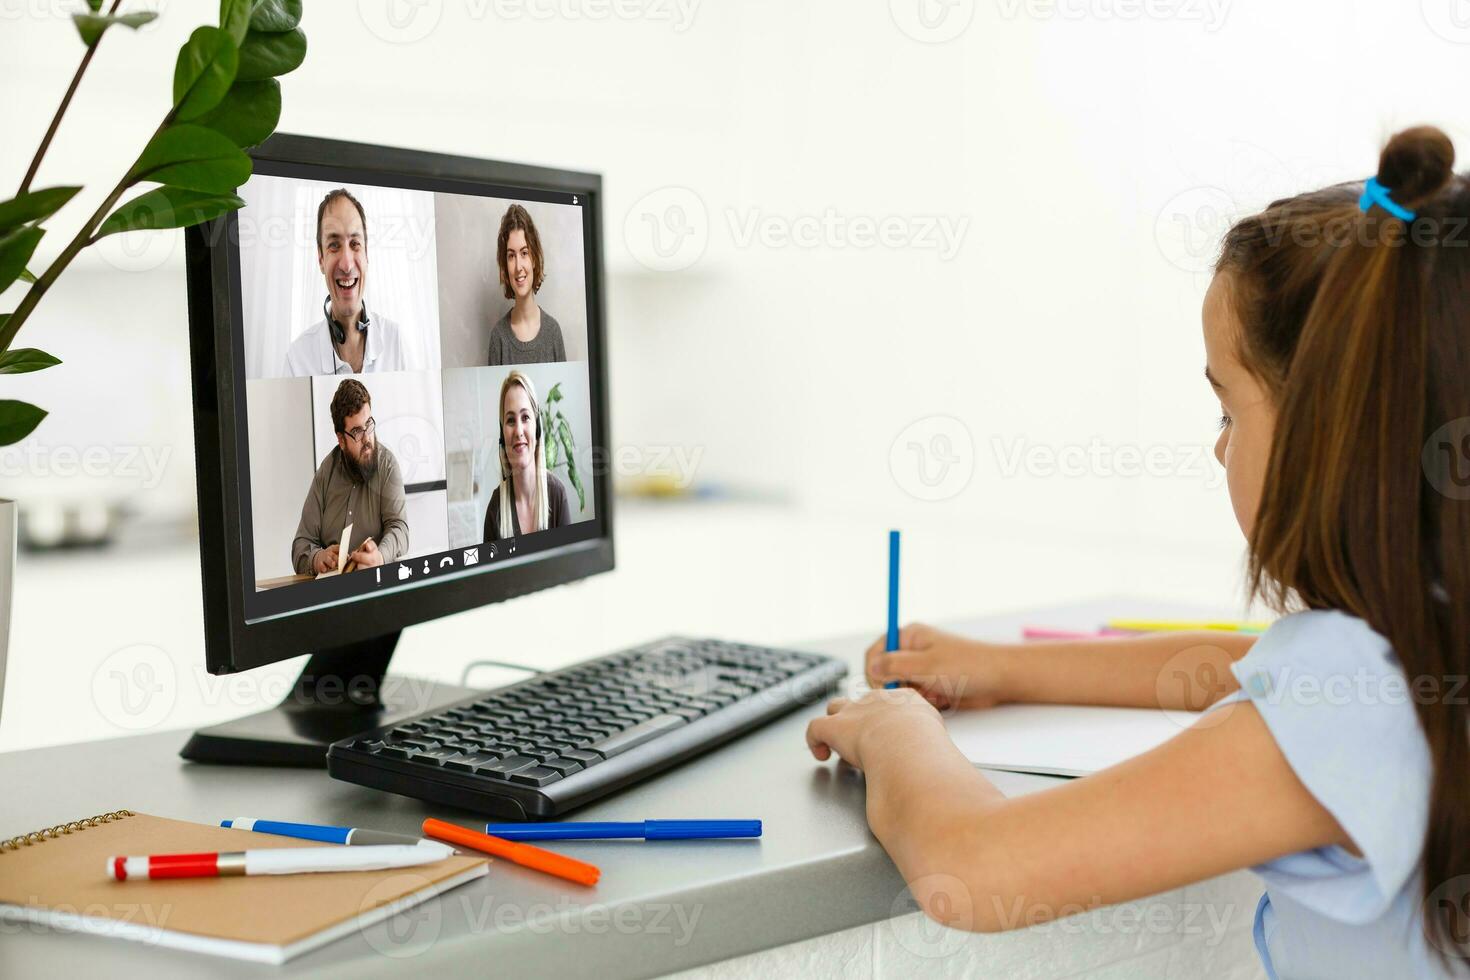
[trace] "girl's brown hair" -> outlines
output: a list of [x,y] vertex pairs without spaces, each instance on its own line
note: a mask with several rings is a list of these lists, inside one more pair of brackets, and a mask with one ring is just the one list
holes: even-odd
[[1452,172],[1453,146],[1441,130],[1420,126],[1395,135],[1381,153],[1377,177],[1398,205],[1417,213],[1410,222],[1393,216],[1379,204],[1359,210],[1362,184],[1340,185],[1278,201],[1228,231],[1217,266],[1239,325],[1240,360],[1268,388],[1278,414],[1262,500],[1250,535],[1249,590],[1280,611],[1293,607],[1341,610],[1361,618],[1388,639],[1405,670],[1434,765],[1422,861],[1426,931],[1438,950],[1470,954],[1457,908],[1429,904],[1434,889],[1470,872],[1470,712],[1459,684],[1470,671],[1470,487],[1456,484],[1458,455],[1470,440],[1470,181]]

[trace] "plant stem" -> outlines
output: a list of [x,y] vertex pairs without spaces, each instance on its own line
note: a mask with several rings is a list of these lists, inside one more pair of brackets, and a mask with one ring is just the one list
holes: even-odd
[[[30,165],[18,190],[17,197],[27,192],[52,141],[62,118],[79,86],[82,77],[90,63],[100,42],[101,35],[87,49]],[[114,15],[122,0],[114,0],[106,15]]]
[[[129,186],[135,163],[126,172],[99,207],[85,223],[74,238],[31,287],[0,330],[0,353],[8,351],[19,329],[45,293],[80,251],[92,242],[91,234],[107,216],[113,206]],[[176,112],[176,107],[167,114],[149,142],[172,123]]]

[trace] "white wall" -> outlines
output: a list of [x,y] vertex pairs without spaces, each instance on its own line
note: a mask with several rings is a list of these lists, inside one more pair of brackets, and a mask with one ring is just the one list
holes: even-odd
[[252,531],[256,580],[293,575],[292,547],[311,480],[321,460],[314,447],[312,425],[312,379],[303,377],[255,379],[247,381],[247,420],[251,449],[250,468]]
[[[856,527],[880,556],[882,528],[905,527],[917,577],[905,613],[935,617],[1119,588],[1208,600],[1236,581],[1241,545],[1213,464],[1203,457],[1218,412],[1202,380],[1198,312],[1210,250],[1228,218],[1283,193],[1372,172],[1379,143],[1397,127],[1428,120],[1447,127],[1469,155],[1470,30],[1452,21],[1456,0],[1157,0],[1154,18],[1127,17],[1128,3],[956,0],[938,29],[955,37],[926,44],[911,2],[685,2],[631,9],[675,11],[675,20],[579,17],[574,3],[550,17],[508,16],[508,4],[426,0],[395,30],[380,3],[307,3],[304,25],[311,42],[306,67],[286,79],[282,130],[603,172],[614,437],[622,446],[700,454],[699,478],[791,500],[813,535],[761,538],[762,555],[790,570],[789,608],[759,629],[795,637],[850,621],[849,597],[881,586],[881,575],[833,553]],[[143,383],[106,400],[110,438],[177,444],[174,468],[189,455],[181,235],[115,241],[64,278],[21,339],[64,354],[67,366],[2,386],[54,409],[38,439],[85,444],[99,415],[78,392],[124,363]],[[42,170],[42,183],[87,182],[40,247],[53,256],[142,146],[166,107],[176,47],[215,6],[169,3],[156,28],[106,39]],[[0,187],[15,187],[80,54],[64,3],[0,3],[0,85],[0,123],[12,141],[0,160]],[[1159,476],[1119,477],[1090,462],[1079,476],[1049,471],[1034,450],[1095,453],[1097,460],[1128,464],[1127,453],[1156,448],[1166,462]],[[604,614],[587,608],[559,638],[561,649],[596,650]],[[852,222],[890,218],[904,246],[854,243]],[[561,591],[494,612],[498,623],[569,600]],[[813,244],[781,236],[832,216]],[[949,458],[941,501],[921,500]],[[47,476],[16,491],[36,495],[55,485]],[[125,306],[112,275],[131,271]],[[639,574],[668,574],[669,565],[650,561]],[[953,239],[923,233],[945,220]],[[1017,568],[1056,568],[1018,579]]]

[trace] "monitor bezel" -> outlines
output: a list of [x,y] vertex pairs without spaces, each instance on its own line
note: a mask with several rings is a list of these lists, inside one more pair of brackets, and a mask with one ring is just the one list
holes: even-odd
[[[232,673],[398,631],[405,627],[584,578],[613,568],[613,506],[608,466],[594,466],[591,478],[601,535],[517,560],[416,585],[395,587],[298,611],[253,619],[247,616],[242,505],[245,394],[241,314],[231,276],[238,268],[237,216],[234,212],[185,232],[206,666],[214,674]],[[347,172],[371,182],[473,193],[472,187],[512,187],[586,195],[587,350],[594,458],[610,459],[600,174],[287,134],[275,134],[250,153],[271,175],[317,177],[323,169]]]

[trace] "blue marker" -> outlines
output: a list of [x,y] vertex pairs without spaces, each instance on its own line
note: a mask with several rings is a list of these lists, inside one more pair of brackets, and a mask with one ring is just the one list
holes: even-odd
[[235,818],[220,821],[222,827],[246,830],[313,841],[351,845],[414,844],[432,844],[436,843],[417,836],[356,828],[261,820],[250,818]]
[[634,822],[572,822],[541,824],[527,823],[486,823],[485,834],[512,841],[527,841],[603,839],[687,840],[737,838],[759,838],[763,832],[761,820],[649,820]]
[[[889,536],[888,603],[887,612],[887,628],[886,651],[891,652],[898,650],[900,645],[899,634],[898,603],[900,547],[900,531],[890,529]],[[890,681],[884,684],[885,689],[895,689],[901,685],[896,681]]]

